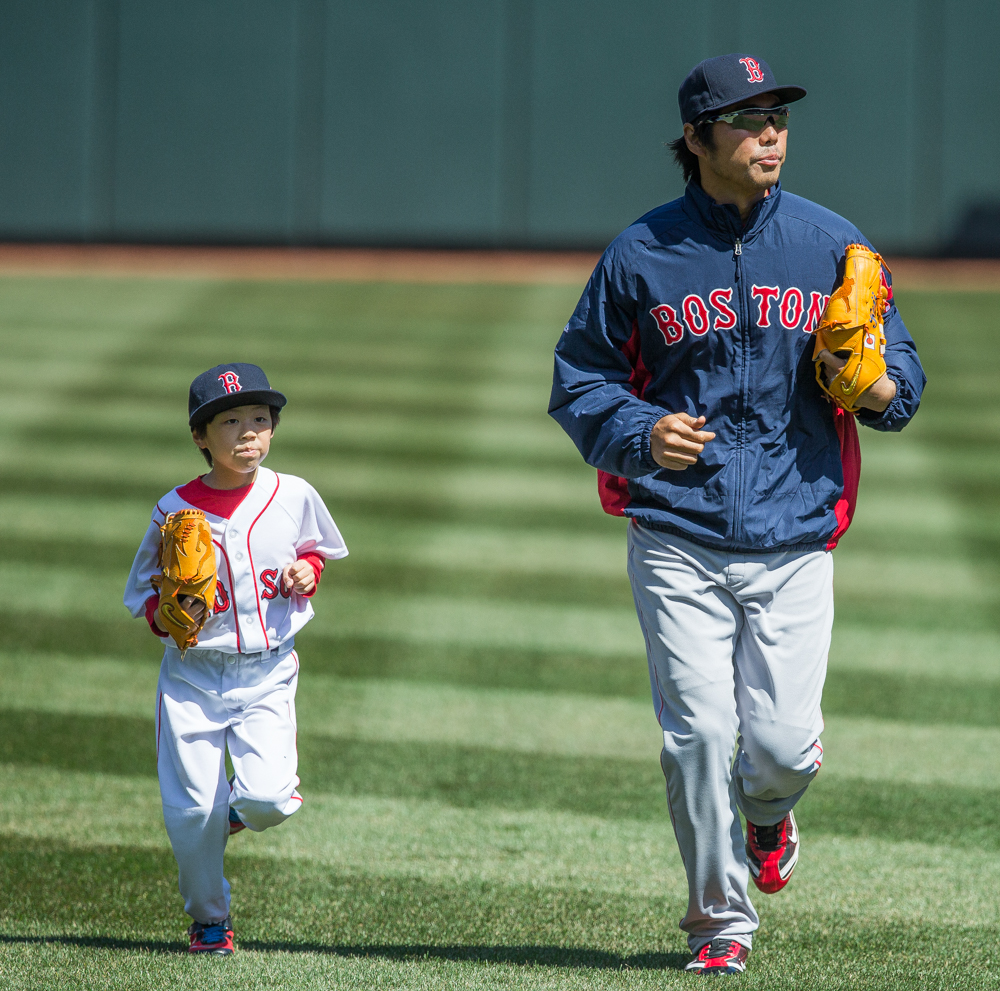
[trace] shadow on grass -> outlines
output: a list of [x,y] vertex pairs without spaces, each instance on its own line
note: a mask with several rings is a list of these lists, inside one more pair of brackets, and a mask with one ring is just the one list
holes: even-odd
[[[454,808],[547,809],[608,818],[663,823],[666,813],[662,774],[656,761],[528,753],[446,743],[379,741],[334,738],[305,733],[298,735],[299,772],[309,792],[440,802]],[[1000,852],[1000,792],[951,784],[930,785],[820,776],[796,810],[801,829],[813,834],[872,837],[898,842],[918,842]],[[55,713],[0,708],[0,764],[155,778],[154,720],[132,716]]]
[[[332,945],[316,943],[267,942],[251,940],[238,942],[239,949],[262,952],[315,953],[344,957],[373,958],[391,960],[438,960],[604,970],[681,970],[691,957],[686,953],[647,953],[624,956],[599,950],[553,946],[449,945]],[[39,936],[17,936],[0,934],[0,944],[56,944],[101,949],[138,951],[176,955],[187,954],[183,944],[172,942],[61,935]]]
[[569,968],[611,970],[680,970],[690,959],[690,955],[681,953],[645,953],[625,956],[595,949],[537,945],[506,946],[496,945],[329,945],[302,943],[244,941],[239,944],[243,949],[274,952],[323,953],[346,957],[376,958],[394,960],[444,960],[464,962],[504,963],[522,966],[545,966]]
[[186,947],[178,942],[121,939],[113,937],[52,935],[44,936],[24,936],[0,934],[0,944],[55,944],[88,948],[141,951],[162,954],[181,954],[186,952]]

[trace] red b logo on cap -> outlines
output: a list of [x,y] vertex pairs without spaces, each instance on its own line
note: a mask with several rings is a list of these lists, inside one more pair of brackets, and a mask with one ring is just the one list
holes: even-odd
[[241,387],[238,376],[234,371],[227,371],[217,377],[224,385],[227,394],[237,393],[241,391]]
[[759,64],[756,60],[750,57],[744,57],[738,61],[744,65],[748,73],[748,82],[755,83],[764,81],[762,73],[760,69]]

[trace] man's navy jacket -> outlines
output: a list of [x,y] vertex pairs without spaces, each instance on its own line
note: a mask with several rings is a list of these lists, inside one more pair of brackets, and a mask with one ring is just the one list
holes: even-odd
[[[742,226],[736,207],[716,205],[696,183],[689,183],[684,196],[650,212],[626,229],[605,251],[556,347],[554,381],[549,411],[573,439],[586,461],[599,470],[599,489],[605,510],[714,548],[748,551],[832,548],[851,522],[861,470],[855,417],[829,404],[814,378],[812,331],[837,283],[846,245],[868,242],[851,223],[816,204],[773,187]],[[884,322],[887,370],[898,393],[883,413],[860,411],[858,421],[879,430],[900,431],[915,413],[926,381],[912,340],[894,304],[889,284],[890,307]],[[706,429],[717,433],[695,464],[682,471],[659,468],[650,454],[650,432],[662,415],[678,412],[707,417]]]

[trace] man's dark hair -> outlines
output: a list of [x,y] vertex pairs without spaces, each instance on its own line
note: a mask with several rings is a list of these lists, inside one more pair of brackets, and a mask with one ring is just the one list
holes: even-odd
[[[191,426],[191,432],[193,436],[199,439],[204,439],[206,435],[205,429],[207,424],[213,417]],[[280,420],[280,407],[269,406],[271,421],[271,430],[275,430]],[[211,453],[207,448],[201,448],[200,451],[210,468],[214,465]]]
[[[676,162],[682,168],[685,184],[693,180],[698,181],[700,177],[699,164],[699,156],[695,155],[687,146],[684,135],[668,144]],[[714,147],[712,125],[705,122],[695,123],[695,136],[701,144],[710,149]]]

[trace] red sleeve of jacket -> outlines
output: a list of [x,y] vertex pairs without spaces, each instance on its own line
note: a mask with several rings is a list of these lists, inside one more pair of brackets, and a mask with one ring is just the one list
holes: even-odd
[[147,599],[145,605],[145,616],[152,632],[161,638],[167,638],[169,634],[161,630],[155,624],[154,617],[158,604],[159,598],[159,594],[154,594]]

